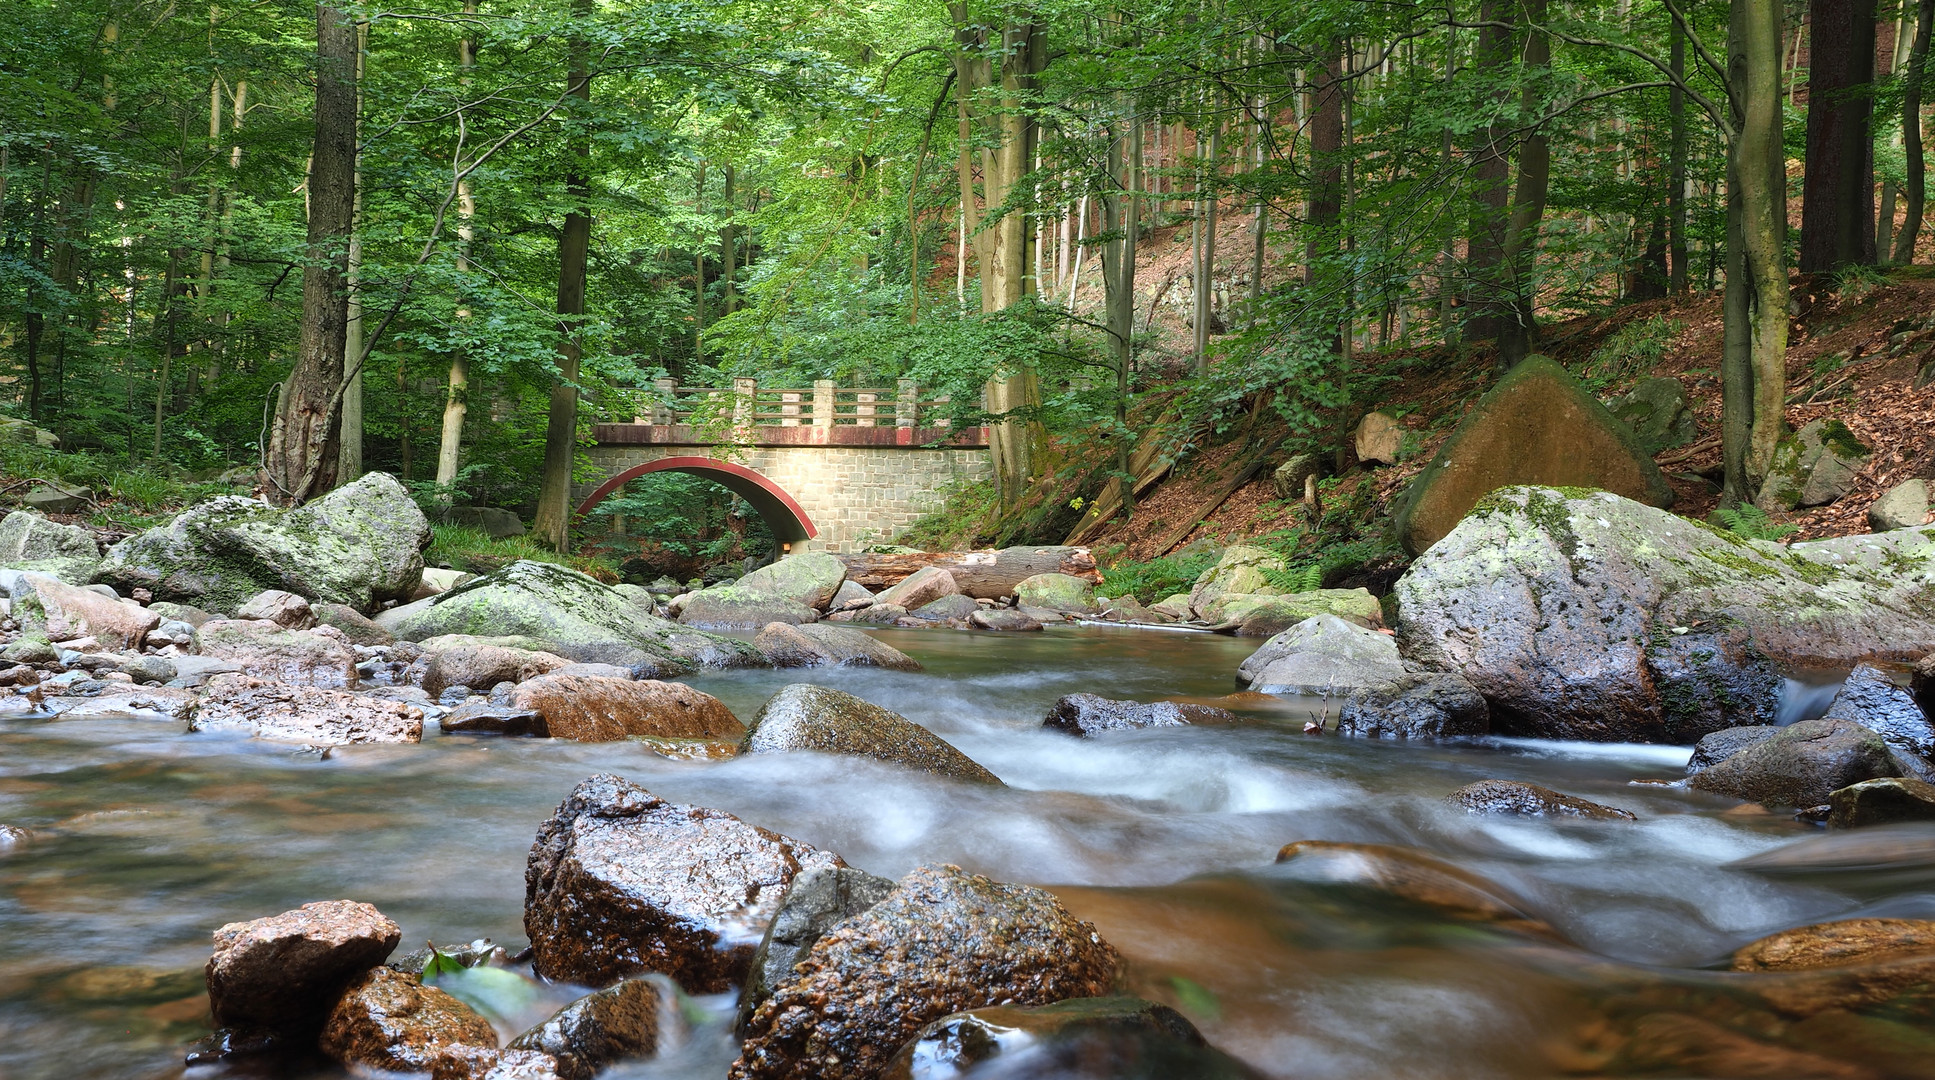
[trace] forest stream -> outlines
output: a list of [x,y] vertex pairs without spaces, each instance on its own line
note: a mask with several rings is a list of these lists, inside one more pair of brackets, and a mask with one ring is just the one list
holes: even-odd
[[[637,745],[443,734],[416,745],[342,745],[323,758],[282,745],[133,719],[0,719],[0,819],[35,828],[41,840],[0,857],[0,1073],[10,1080],[181,1077],[184,1049],[210,1028],[202,974],[212,928],[331,897],[369,901],[403,926],[403,950],[486,937],[521,948],[525,862],[536,828],[586,775],[615,772],[672,801],[713,807],[842,855],[850,864],[891,877],[932,862],[1049,888],[1126,956],[1131,991],[1176,1006],[1216,1045],[1270,1076],[1307,1078],[1472,1078],[1657,1073],[1709,1075],[1702,1062],[1738,1050],[1712,1020],[1753,1030],[1755,976],[1725,972],[1729,952],[1765,934],[1808,923],[1865,916],[1935,918],[1935,831],[1870,830],[1816,862],[1818,827],[1729,800],[1647,782],[1680,779],[1689,749],[1487,738],[1406,744],[1303,733],[1336,703],[1291,698],[1246,726],[1156,728],[1078,740],[1040,727],[1058,696],[1087,690],[1116,698],[1221,697],[1255,642],[1199,633],[1063,625],[1038,635],[872,630],[926,665],[918,674],[859,669],[710,672],[688,679],[746,717],[781,685],[807,679],[848,690],[926,725],[1000,776],[1007,788],[960,784],[858,758],[784,753],[713,762],[671,761]],[[1484,921],[1353,885],[1349,859],[1272,863],[1281,846],[1304,839],[1415,848],[1467,872],[1525,918]],[[1935,1076],[1914,1003],[1895,999],[1889,1015],[1766,1024],[1790,1060],[1816,1063],[1824,1075]],[[691,999],[685,1033],[656,1059],[616,1065],[603,1076],[719,1078],[738,1052],[728,994]],[[1443,801],[1451,790],[1487,777],[1529,781],[1634,812],[1636,823],[1472,815]],[[190,1068],[191,1076],[340,1077],[338,1065],[241,1061]],[[547,986],[498,1022],[506,1040],[583,991]],[[1791,683],[1786,720],[1826,700]]]

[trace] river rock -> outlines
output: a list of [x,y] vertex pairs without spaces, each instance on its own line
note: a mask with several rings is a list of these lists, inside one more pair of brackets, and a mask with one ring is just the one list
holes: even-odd
[[620,664],[645,677],[665,677],[701,667],[762,666],[763,658],[749,644],[686,627],[650,614],[615,590],[583,574],[554,564],[522,560],[432,598],[387,611],[376,617],[377,624],[406,641],[421,641],[452,633],[487,638],[524,637],[545,650],[575,661]]
[[1063,696],[1051,707],[1042,724],[1044,728],[1079,737],[1092,737],[1105,731],[1167,726],[1236,724],[1243,722],[1236,714],[1220,708],[1187,703],[1161,702],[1146,704],[1133,701],[1108,699],[1094,694],[1080,693]]
[[1241,637],[1271,637],[1309,618],[1329,613],[1368,627],[1381,626],[1382,614],[1380,602],[1364,588],[1316,590],[1284,595],[1225,594],[1207,605],[1198,613],[1209,629],[1234,632]]
[[200,699],[191,691],[169,686],[138,686],[128,682],[102,681],[75,684],[67,695],[47,692],[40,704],[41,708],[66,720],[108,717],[150,720],[186,721],[192,717]]
[[478,688],[492,687],[501,682],[521,683],[529,679],[555,672],[570,665],[571,661],[552,653],[478,644],[461,644],[431,653],[423,673],[421,687],[433,697],[441,695],[448,686],[463,685]]
[[890,603],[899,605],[912,611],[944,596],[959,594],[961,590],[950,572],[945,567],[927,566],[919,569],[897,584],[876,595],[873,599],[875,603]]
[[1395,639],[1389,635],[1370,630],[1333,615],[1317,615],[1269,639],[1239,667],[1239,679],[1253,691],[1272,694],[1333,694],[1344,696],[1389,684],[1405,674]]
[[1833,791],[1864,780],[1901,774],[1887,744],[1878,734],[1852,721],[1820,719],[1797,722],[1691,776],[1687,782],[1694,788],[1747,801],[1786,806],[1809,807],[1827,804]]
[[914,619],[929,622],[963,622],[984,609],[971,597],[957,593],[942,596],[920,607],[909,611],[908,616]]
[[835,926],[872,908],[893,891],[896,882],[855,868],[845,867],[805,870],[795,877],[752,960],[740,1002],[738,1025],[742,1033],[753,1012],[772,995],[774,988],[795,978],[794,967],[808,949]]
[[511,736],[534,735],[547,730],[542,715],[536,711],[488,701],[473,701],[454,708],[439,720],[439,726],[445,733],[485,733]]
[[360,743],[413,743],[421,741],[424,711],[409,704],[338,690],[274,683],[239,675],[217,675],[208,682],[190,720],[190,731],[244,731],[258,739],[326,746]]
[[735,583],[714,586],[677,598],[686,602],[678,610],[677,618],[683,625],[715,629],[755,629],[771,623],[803,624],[815,622],[819,616],[814,608],[785,597],[774,596],[752,590]]
[[1697,436],[1697,419],[1690,409],[1684,384],[1676,378],[1657,376],[1640,380],[1631,391],[1609,404],[1611,413],[1629,427],[1640,450],[1647,455],[1656,455],[1666,450],[1686,445]]
[[778,753],[805,751],[867,757],[963,781],[996,785],[1002,783],[996,776],[920,725],[886,709],[840,690],[808,684],[792,684],[775,693],[753,718],[741,747],[743,753]]
[[234,615],[237,620],[265,620],[292,630],[306,630],[316,625],[317,619],[308,601],[290,592],[272,589],[261,592],[239,607]]
[[125,590],[148,588],[155,599],[184,602],[230,612],[263,589],[282,589],[315,601],[339,603],[368,612],[387,600],[405,600],[418,584],[423,567],[422,551],[431,540],[429,522],[400,483],[385,473],[370,473],[299,508],[280,511],[256,500],[225,495],[194,506],[166,525],[135,535],[110,548],[100,571],[100,579]]
[[195,640],[199,654],[234,663],[253,676],[299,685],[327,688],[354,687],[357,681],[355,655],[332,631],[293,631],[264,620],[211,620],[196,631]]
[[431,1072],[433,1059],[446,1047],[468,1045],[495,1048],[498,1038],[490,1023],[464,1003],[438,988],[422,985],[419,977],[378,965],[351,982],[330,1012],[319,1043],[324,1054],[350,1067],[417,1073]]
[[741,577],[737,583],[740,588],[766,596],[786,599],[809,608],[820,609],[826,608],[846,578],[846,565],[834,555],[823,552],[807,552],[785,557]]
[[[898,1052],[882,1074],[882,1080],[953,1080],[958,1077],[998,1075],[1009,1080],[1242,1080],[1263,1075],[1207,1045],[1201,1033],[1186,1018],[1167,1006],[1132,997],[1075,998],[1038,1007],[998,1006],[954,1014],[926,1025]],[[999,1063],[982,1070],[975,1067],[998,1057]]]
[[1018,606],[1038,607],[1066,614],[1093,614],[1096,610],[1092,584],[1085,579],[1061,573],[1043,573],[1024,578],[1015,585],[1014,593]]
[[1366,464],[1395,464],[1399,459],[1402,451],[1405,430],[1400,421],[1389,413],[1380,411],[1367,414],[1361,418],[1353,433],[1353,448],[1358,460]]
[[794,971],[750,1016],[741,1055],[731,1068],[732,1080],[872,1080],[921,1027],[951,1013],[1001,1004],[1042,1005],[1069,998],[1101,996],[1112,990],[1122,961],[1091,925],[1073,918],[1051,894],[1033,887],[996,882],[949,866],[927,866],[909,873],[880,903],[838,925],[814,942]]
[[1777,734],[1782,729],[1773,725],[1752,725],[1724,729],[1703,736],[1696,745],[1686,767],[1686,774],[1690,776],[1722,761]]
[[1877,533],[1896,529],[1918,527],[1927,520],[1930,508],[1930,494],[1927,482],[1921,479],[1911,479],[1893,487],[1872,504],[1867,515],[1871,529]]
[[613,741],[635,736],[737,740],[744,736],[746,728],[717,698],[680,683],[554,674],[540,676],[519,684],[510,694],[509,709],[538,713],[541,721],[532,733],[585,742]]
[[909,613],[898,605],[886,603],[876,603],[868,607],[860,609],[833,613],[826,617],[829,622],[852,622],[873,625],[895,626],[899,619],[906,617]]
[[628,979],[570,1003],[542,1023],[512,1040],[508,1049],[540,1052],[556,1060],[556,1073],[560,1080],[588,1080],[605,1066],[621,1061],[652,1056],[658,1050],[660,995],[658,985],[646,979]]
[[92,533],[84,528],[52,522],[42,515],[24,510],[8,513],[0,522],[0,565],[15,566],[48,560],[74,560],[97,564],[101,554]]
[[122,601],[39,574],[23,574],[16,582],[11,615],[28,637],[40,637],[56,642],[91,637],[109,650],[140,649],[147,633],[160,625],[161,616],[130,601]]
[[1781,931],[1745,945],[1733,954],[1731,966],[1734,971],[1760,972],[1806,970],[1935,954],[1935,921],[1867,918],[1817,924]]
[[1339,735],[1385,739],[1432,739],[1489,734],[1490,728],[1489,709],[1482,695],[1460,676],[1441,673],[1406,673],[1383,685],[1364,689],[1352,695],[1340,711],[1337,729]]
[[1268,575],[1284,568],[1282,559],[1267,549],[1245,545],[1236,545],[1222,551],[1216,562],[1200,573],[1191,588],[1189,598],[1190,612],[1200,615],[1224,595],[1272,595]]
[[440,1047],[431,1058],[429,1070],[430,1080],[566,1080],[559,1071],[558,1062],[550,1055],[535,1051],[461,1044]]
[[162,601],[157,601],[148,605],[149,610],[154,612],[165,620],[185,622],[196,629],[219,616],[191,605]]
[[1461,921],[1488,923],[1535,933],[1551,934],[1549,926],[1527,914],[1517,900],[1498,885],[1433,856],[1411,849],[1384,845],[1318,841],[1297,841],[1281,847],[1275,862],[1300,880],[1392,896],[1434,910]]
[[1909,777],[1884,777],[1860,782],[1831,792],[1828,823],[1831,828],[1849,828],[1903,821],[1920,821],[1935,820],[1935,784]]
[[1818,506],[1834,501],[1849,490],[1855,475],[1873,455],[1839,420],[1817,419],[1778,442],[1767,476],[1754,500],[1757,506],[1768,513],[1787,512],[1802,506]]
[[969,615],[967,621],[970,628],[994,631],[1021,632],[1038,632],[1043,630],[1043,624],[1020,610],[1011,608],[983,608]]
[[1917,613],[1935,600],[1935,542],[1915,529],[1786,545],[1749,540],[1612,495],[1525,487],[1499,490],[1411,566],[1397,584],[1399,645],[1414,668],[1459,672],[1488,698],[1494,732],[1547,738],[1690,743],[1720,728],[1772,722],[1778,706],[1782,669],[1850,667],[1862,660],[1909,660],[1935,650],[1935,622]]
[[869,606],[875,602],[875,595],[865,587],[849,579],[842,583],[827,606],[829,611],[844,610],[855,610]]
[[527,864],[524,921],[539,976],[601,987],[647,971],[663,973],[692,993],[718,993],[744,980],[754,951],[792,879],[803,870],[843,866],[839,857],[708,808],[671,804],[622,778],[600,773],[580,783],[539,831]]
[[1849,720],[1877,732],[1893,747],[1924,760],[1935,754],[1935,730],[1908,689],[1898,686],[1886,672],[1869,663],[1856,666],[1841,690],[1837,694],[1823,718]]
[[342,632],[345,638],[351,645],[371,646],[390,646],[397,640],[392,634],[361,613],[346,605],[330,603],[320,603],[312,607],[317,624],[331,626]]
[[1447,797],[1447,801],[1473,814],[1505,814],[1522,816],[1579,818],[1597,820],[1636,820],[1635,815],[1628,811],[1568,795],[1531,783],[1501,780],[1484,780],[1460,788]]
[[1657,507],[1671,506],[1675,495],[1658,468],[1627,427],[1615,417],[1574,377],[1546,357],[1530,356],[1516,366],[1469,411],[1437,453],[1399,499],[1392,520],[1401,543],[1415,555],[1433,546],[1498,488],[1527,484],[1602,489]]
[[400,927],[371,905],[346,900],[315,902],[275,916],[224,925],[214,932],[214,951],[204,970],[211,1007],[217,1024],[285,1030],[316,1029],[346,984],[353,978],[383,963],[401,940]]
[[755,637],[754,644],[774,666],[782,668],[824,666],[869,666],[901,671],[919,671],[922,666],[905,654],[859,631],[818,624],[802,626],[774,623],[767,626]]

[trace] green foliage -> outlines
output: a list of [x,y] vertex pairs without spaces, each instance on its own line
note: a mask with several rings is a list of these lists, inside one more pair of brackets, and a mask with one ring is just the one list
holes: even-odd
[[1662,316],[1630,320],[1594,350],[1585,366],[1583,379],[1588,385],[1601,390],[1612,385],[1629,381],[1657,366],[1667,349],[1683,328],[1683,323]]
[[495,540],[481,529],[432,524],[432,544],[425,552],[426,565],[443,566],[470,573],[487,574],[520,559],[566,566],[608,583],[619,581],[617,569],[608,557],[598,552],[577,553],[562,556],[526,536]]
[[1103,581],[1097,592],[1113,597],[1132,596],[1144,604],[1154,603],[1178,593],[1187,593],[1198,576],[1215,562],[1216,555],[1207,553],[1186,558],[1164,557],[1144,562],[1119,562],[1103,570]]
[[894,538],[894,543],[924,551],[964,550],[980,547],[1000,513],[998,489],[992,481],[966,481],[941,493],[941,506],[918,519]]
[[1855,263],[1851,263],[1835,269],[1832,274],[1834,291],[1843,303],[1857,303],[1873,292],[1889,283],[1889,277],[1876,267]]
[[1746,539],[1779,541],[1799,531],[1797,525],[1773,523],[1767,513],[1754,505],[1744,503],[1737,507],[1719,507],[1714,512],[1714,521],[1736,535]]
[[1289,566],[1279,570],[1265,569],[1264,575],[1270,586],[1286,594],[1307,592],[1321,588],[1326,573],[1320,562]]

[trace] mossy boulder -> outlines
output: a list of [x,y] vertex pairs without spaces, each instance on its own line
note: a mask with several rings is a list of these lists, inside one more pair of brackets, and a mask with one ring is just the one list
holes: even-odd
[[300,508],[281,510],[256,500],[225,495],[187,510],[168,524],[130,537],[109,549],[97,578],[125,592],[137,587],[150,589],[155,599],[181,602],[230,612],[265,589],[282,589],[315,602],[340,603],[367,613],[387,600],[406,600],[419,583],[423,569],[422,551],[431,541],[429,522],[398,481],[384,473],[371,473]]
[[420,642],[442,635],[469,635],[481,638],[522,638],[542,643],[544,650],[580,662],[609,663],[632,668],[643,677],[664,677],[701,667],[764,666],[763,657],[747,643],[696,630],[654,616],[611,587],[566,567],[531,561],[520,561],[423,601],[381,613],[376,623],[400,638]]
[[846,579],[846,566],[835,556],[822,552],[809,552],[786,557],[739,578],[738,587],[757,593],[786,599],[810,608],[820,609],[826,607]]
[[891,711],[840,690],[804,683],[785,686],[768,700],[750,722],[740,752],[748,754],[782,753],[802,751],[865,757],[967,782],[1000,786],[1000,779],[927,729]]
[[1381,625],[1381,603],[1364,588],[1319,590],[1280,595],[1226,594],[1204,607],[1199,616],[1214,630],[1231,632],[1244,637],[1271,637],[1311,617],[1322,614],[1332,614],[1369,627]]
[[1413,554],[1423,551],[1449,533],[1470,510],[1498,488],[1528,484],[1603,489],[1658,508],[1672,505],[1674,493],[1635,434],[1562,367],[1545,357],[1533,355],[1518,364],[1470,410],[1432,460],[1406,490],[1392,519],[1400,542]]
[[25,561],[56,559],[98,560],[100,553],[92,534],[81,527],[56,523],[39,514],[23,510],[10,513],[0,520],[0,564],[16,566]]
[[736,583],[712,586],[688,595],[678,613],[679,621],[688,626],[716,629],[757,629],[773,623],[796,625],[816,622],[819,616],[814,608],[791,598],[768,593]]
[[1093,585],[1085,579],[1058,573],[1034,574],[1014,586],[1018,605],[1041,608],[1065,614],[1091,614],[1097,611]]
[[1222,552],[1216,563],[1199,574],[1189,593],[1190,609],[1200,617],[1208,617],[1207,613],[1218,600],[1227,595],[1263,596],[1276,595],[1277,591],[1270,584],[1270,575],[1284,570],[1283,559],[1265,548],[1246,545],[1235,545]]
[[1460,673],[1488,699],[1494,733],[1589,740],[1691,743],[1718,729],[1773,722],[1783,670],[1850,667],[1862,660],[1911,660],[1935,649],[1935,530],[1911,529],[1786,545],[1740,537],[1610,493],[1514,486],[1494,493],[1418,559],[1398,582],[1398,642],[1410,668]]
[[1768,475],[1754,501],[1766,513],[1787,512],[1800,507],[1824,505],[1838,499],[1850,489],[1855,475],[1873,455],[1840,420],[1816,419],[1778,442]]
[[1646,454],[1654,454],[1691,443],[1697,434],[1697,420],[1689,407],[1684,385],[1677,379],[1669,377],[1651,377],[1638,382],[1630,392],[1610,403],[1611,413],[1631,429],[1638,445]]

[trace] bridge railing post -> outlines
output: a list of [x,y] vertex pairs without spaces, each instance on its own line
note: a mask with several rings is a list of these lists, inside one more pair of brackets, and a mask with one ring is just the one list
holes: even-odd
[[916,381],[908,378],[897,379],[896,412],[896,426],[902,428],[912,428],[917,426],[918,410],[918,390]]
[[736,442],[751,442],[753,437],[754,416],[757,390],[756,380],[749,378],[735,378],[732,383],[733,401],[733,437]]
[[821,379],[813,383],[812,426],[825,429],[833,427],[835,407],[835,385],[833,380]]
[[676,391],[676,380],[669,378],[655,379],[653,383],[656,401],[652,404],[650,422],[655,425],[669,426],[677,422],[673,404]]
[[855,397],[856,404],[855,411],[856,416],[855,425],[862,427],[874,427],[876,422],[876,404],[877,394],[870,392],[856,392]]

